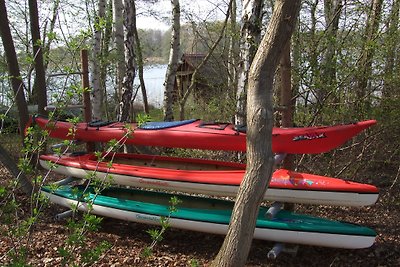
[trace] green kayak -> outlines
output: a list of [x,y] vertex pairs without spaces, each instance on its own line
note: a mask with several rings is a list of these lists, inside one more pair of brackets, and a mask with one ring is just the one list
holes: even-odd
[[[87,202],[93,201],[93,208],[91,212],[101,216],[142,223],[159,225],[161,216],[170,216],[169,222],[172,227],[216,234],[226,234],[234,203],[229,201],[181,195],[175,195],[157,192],[110,187],[104,190],[98,195],[94,194],[94,189],[90,186],[84,193],[84,186],[59,186],[56,190],[51,190],[50,187],[43,187],[42,192],[54,203],[67,207],[77,204],[80,211],[87,211]],[[254,235],[255,239],[269,240],[278,242],[353,249],[372,247],[375,240],[376,234],[372,229],[358,225],[299,214],[282,210],[278,212],[274,218],[268,219],[266,215],[269,207],[260,207]],[[169,207],[169,201],[174,195],[181,201],[177,207],[177,211],[170,214]]]

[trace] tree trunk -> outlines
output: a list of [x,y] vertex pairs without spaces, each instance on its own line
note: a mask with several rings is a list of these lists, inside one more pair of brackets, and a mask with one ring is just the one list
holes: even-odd
[[47,105],[47,98],[46,81],[44,64],[43,57],[43,45],[40,36],[39,20],[38,9],[36,0],[29,0],[29,4],[30,24],[32,39],[32,44],[34,57],[35,77],[33,88],[33,98],[34,103],[38,104],[38,113],[44,115],[48,114],[45,109]]
[[398,30],[399,20],[399,14],[400,0],[394,0],[391,8],[390,15],[388,22],[386,35],[385,42],[388,46],[385,58],[386,61],[384,71],[384,85],[382,91],[382,96],[384,100],[390,97],[391,93],[398,87],[399,82],[396,83],[398,74],[395,69],[395,65],[396,51],[398,35],[396,34]]
[[174,91],[176,75],[178,64],[180,49],[180,5],[179,0],[171,0],[172,10],[172,27],[171,38],[169,59],[169,63],[167,68],[164,86],[164,121],[170,121],[174,120],[173,109],[173,91]]
[[[291,46],[289,41],[283,51],[282,56],[280,60],[280,71],[281,81],[280,102],[280,106],[284,107],[282,113],[282,117],[281,126],[286,128],[287,127],[293,127],[293,118],[295,103],[295,99],[293,98],[291,76],[292,78],[291,71],[291,55],[290,50]],[[294,159],[293,155],[287,155],[283,162],[283,167],[286,169],[292,170],[294,166]]]
[[125,72],[124,45],[124,27],[123,20],[124,22],[123,15],[124,9],[122,0],[113,0],[113,4],[114,30],[115,45],[117,58],[116,67],[116,95],[119,103],[121,101],[122,93],[122,85]]
[[98,15],[96,18],[94,28],[94,43],[93,48],[92,71],[92,106],[93,110],[92,114],[94,120],[101,120],[103,116],[103,105],[104,91],[101,87],[101,67],[102,57],[101,53],[102,49],[102,33],[103,31],[102,26],[102,22],[105,18],[106,0],[99,0],[98,5]]
[[136,49],[136,57],[138,68],[138,75],[140,83],[140,88],[142,93],[143,107],[145,113],[149,115],[149,110],[148,101],[145,83],[144,78],[144,71],[143,69],[144,65],[143,60],[142,49],[137,29],[136,24],[136,8],[134,5],[134,12],[133,17],[134,23],[134,33]]
[[258,46],[260,40],[262,20],[263,1],[257,0],[243,0],[242,7],[242,16],[241,20],[242,24],[240,42],[240,63],[238,72],[238,84],[236,96],[237,96],[237,106],[235,118],[236,124],[244,124],[246,119],[246,99],[248,83],[248,73]]
[[327,41],[326,48],[321,65],[322,65],[321,86],[318,90],[318,97],[322,103],[325,101],[327,96],[332,94],[332,93],[336,88],[336,69],[337,41],[337,36],[339,25],[339,20],[342,8],[342,0],[324,0],[324,8],[326,28],[325,33]]
[[240,54],[239,44],[240,36],[238,35],[239,29],[237,21],[237,6],[236,1],[233,1],[232,6],[230,13],[230,22],[229,45],[228,69],[228,97],[234,99],[235,97],[238,84],[238,67],[237,65],[239,61],[239,52]]
[[113,20],[112,11],[112,1],[108,2],[104,18],[104,26],[103,33],[104,35],[102,39],[101,51],[100,70],[99,81],[100,79],[100,87],[103,92],[103,103],[104,111],[101,113],[105,114],[107,120],[111,119],[108,111],[107,87],[106,84],[108,69],[109,66],[110,44],[112,36],[112,18]]
[[[295,100],[293,97],[292,83],[291,66],[291,42],[289,41],[286,45],[283,51],[282,56],[280,60],[280,80],[281,84],[280,91],[280,106],[283,107],[281,119],[281,126],[286,128],[294,126],[293,119],[294,110],[295,106]],[[282,167],[289,170],[294,170],[294,155],[290,154],[287,154],[283,161]],[[295,207],[293,203],[284,203],[284,209],[294,211]]]
[[365,33],[365,37],[362,49],[362,54],[360,59],[358,63],[358,71],[356,76],[357,82],[356,89],[355,110],[358,115],[362,117],[367,107],[368,103],[367,96],[368,82],[372,74],[372,62],[375,52],[375,43],[376,37],[381,19],[382,7],[383,0],[371,0],[371,6],[366,25]]
[[46,43],[46,33],[48,32],[53,34],[60,6],[60,0],[55,0],[53,3],[52,16],[50,22],[50,27],[48,31],[47,28],[47,22],[44,28],[44,33],[43,40],[44,46],[43,50],[44,64],[45,72],[47,71],[49,60],[50,47],[54,39],[53,37],[49,37]]
[[[7,62],[8,70],[18,110],[19,126],[21,137],[23,141],[24,137],[24,129],[29,119],[27,104],[25,99],[24,90],[24,86],[20,73],[19,66],[15,49],[14,44],[9,26],[9,21],[8,21],[6,5],[4,0],[0,0],[0,14],[2,14],[0,17],[0,33],[4,49]],[[21,183],[24,192],[28,194],[32,193],[32,186],[29,180],[24,176],[19,176]],[[2,156],[1,160],[7,167],[7,163],[11,159],[5,151],[0,151],[0,153]],[[11,164],[9,168],[10,172],[15,175],[15,166]]]
[[[312,47],[309,57],[311,73],[311,83],[310,89],[313,91],[320,87],[320,68],[318,60],[319,55],[317,49],[315,49],[318,45],[319,39],[318,41],[317,28],[316,30],[318,21],[316,11],[317,13],[317,7],[319,0],[315,0],[315,1],[310,3],[311,9],[310,11],[311,15],[311,22],[310,31]],[[310,90],[306,94],[304,103],[306,108],[311,101],[310,97]],[[320,100],[317,96],[318,103]]]
[[300,7],[300,0],[277,0],[274,11],[266,33],[255,56],[249,72],[249,87],[247,99],[247,151],[248,159],[246,173],[239,189],[227,235],[221,248],[211,266],[245,266],[254,232],[259,207],[271,177],[274,162],[271,143],[273,122],[272,91],[274,74],[283,49],[290,39],[296,22]]
[[124,25],[125,29],[124,33],[125,61],[125,66],[126,72],[123,80],[122,93],[120,105],[119,117],[119,121],[127,121],[129,117],[132,99],[133,93],[133,84],[135,76],[135,56],[134,29],[135,27],[133,17],[135,6],[135,0],[124,0]]

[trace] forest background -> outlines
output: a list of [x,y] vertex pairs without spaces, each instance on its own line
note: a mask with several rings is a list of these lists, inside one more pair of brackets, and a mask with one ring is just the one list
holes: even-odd
[[[383,205],[398,211],[400,203],[398,199],[400,168],[400,66],[399,1],[372,0],[368,1],[316,1],[303,1],[297,26],[291,41],[290,56],[291,83],[290,90],[290,105],[294,107],[292,119],[295,126],[324,125],[371,119],[379,121],[377,126],[354,139],[344,147],[321,155],[300,155],[294,157],[294,168],[298,170],[371,183],[381,188]],[[100,107],[100,118],[107,120],[116,119],[121,98],[121,89],[118,85],[118,64],[122,50],[116,47],[112,1],[105,1],[104,16],[99,16],[99,2],[85,1],[75,3],[59,0],[57,1],[38,1],[41,40],[38,44],[43,48],[46,83],[47,103],[58,105],[81,104],[80,50],[86,49],[90,50],[91,74],[96,67],[94,63],[99,62],[100,91],[104,93]],[[183,4],[179,56],[183,54],[207,54],[221,35],[222,38],[211,55],[213,66],[209,71],[210,76],[224,76],[225,82],[204,92],[192,92],[182,105],[183,95],[176,94],[172,106],[175,119],[181,116],[180,109],[184,109],[185,118],[198,117],[206,120],[233,121],[234,115],[241,115],[238,109],[240,98],[237,85],[240,62],[240,40],[243,28],[239,22],[242,5],[238,3],[236,12],[226,26],[221,19],[226,13],[228,3],[222,2],[208,3],[212,8],[206,12],[192,11],[190,3]],[[36,72],[33,66],[36,58],[32,37],[28,1],[6,1],[8,16],[17,55],[27,104],[38,105]],[[18,113],[13,108],[15,100],[3,46],[0,46],[0,103],[3,111],[2,120],[3,147],[15,157],[20,156],[20,149],[16,149],[14,139]],[[138,29],[140,44],[135,55],[140,51],[144,66],[169,63],[172,30]],[[281,65],[277,72],[275,87],[275,125],[282,126],[282,109],[289,105],[282,103],[282,72],[288,65]],[[167,24],[170,19],[171,9],[163,14],[152,8],[157,1],[137,1],[137,16],[152,16]],[[131,119],[141,112],[150,114],[151,119],[160,120],[165,118],[164,110],[159,108],[144,108],[142,101],[131,113]],[[258,31],[262,35],[272,13],[273,1],[265,1],[262,9]],[[95,52],[96,35],[101,32],[99,49]],[[220,155],[206,154],[196,151],[199,157],[220,157]],[[140,95],[142,87],[135,87],[135,95]],[[193,152],[175,151],[183,156]],[[227,159],[235,158],[228,155]]]

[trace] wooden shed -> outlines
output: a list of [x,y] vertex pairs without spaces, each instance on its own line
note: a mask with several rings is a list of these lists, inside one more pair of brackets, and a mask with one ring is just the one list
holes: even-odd
[[[193,92],[195,99],[200,99],[207,100],[226,89],[227,74],[225,69],[223,66],[223,61],[215,58],[211,57],[206,64],[199,69]],[[194,70],[198,67],[205,57],[205,54],[183,54],[177,70],[175,87],[176,95],[179,100],[182,97],[189,87]]]

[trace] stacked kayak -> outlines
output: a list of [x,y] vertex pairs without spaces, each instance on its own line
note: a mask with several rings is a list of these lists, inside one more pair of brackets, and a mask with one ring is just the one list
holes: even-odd
[[[118,140],[122,138],[125,144],[131,144],[151,146],[185,148],[213,150],[238,151],[246,151],[246,137],[245,128],[226,123],[209,123],[199,120],[190,120],[170,122],[149,122],[139,126],[135,123],[129,124],[117,122],[103,122],[81,123],[74,124],[64,121],[50,121],[46,118],[41,116],[36,116],[31,119],[31,123],[37,124],[40,127],[49,131],[50,137],[62,139],[73,139],[88,142],[107,142],[113,139]],[[343,144],[357,134],[371,126],[377,123],[374,119],[366,121],[349,124],[330,126],[287,128],[274,128],[272,134],[272,149],[274,153],[301,154],[305,153],[310,154],[327,152]],[[134,134],[127,136],[128,128],[134,130]],[[74,134],[71,136],[70,129],[74,129]]]
[[[67,176],[85,179],[93,172],[99,180],[109,180],[114,184],[148,188],[152,188],[193,193],[198,193],[217,196],[235,196],[245,173],[246,164],[209,160],[149,155],[127,154],[114,154],[107,157],[106,155],[100,163],[94,154],[79,153],[60,156],[54,155],[40,155],[40,164],[45,168]],[[291,171],[283,169],[278,169],[273,174],[269,186],[264,195],[264,200],[296,203],[334,205],[341,206],[362,206],[374,204],[378,197],[379,191],[375,186],[321,176]]]
[[[90,187],[86,190],[81,186],[76,187],[62,186],[52,191],[50,187],[43,187],[42,191],[52,202],[69,208],[73,205],[82,211],[88,211],[88,205],[92,213],[103,216],[142,223],[159,225],[161,217],[169,217],[170,227],[216,234],[226,234],[233,207],[233,202],[213,199],[179,195],[178,198],[181,202],[176,212],[170,213],[169,208],[169,201],[173,195],[163,193],[119,188],[110,188],[103,190],[100,194],[96,194],[94,189]],[[284,210],[279,211],[274,218],[270,219],[265,216],[268,208],[260,207],[253,238],[279,242],[352,249],[369,248],[375,241],[376,233],[369,228],[352,224],[292,213]]]
[[[98,215],[147,224],[160,224],[160,217],[170,217],[169,222],[172,227],[217,234],[226,234],[232,210],[233,203],[228,201],[181,195],[177,197],[183,202],[178,205],[178,211],[171,213],[169,207],[170,194],[131,189],[111,187],[98,191],[90,186],[93,179],[109,182],[116,185],[203,194],[215,196],[236,196],[239,186],[245,175],[246,165],[232,162],[151,155],[123,154],[117,153],[97,155],[85,152],[66,154],[61,156],[49,154],[40,156],[40,164],[45,168],[60,174],[89,181],[89,186],[63,184],[58,187],[42,187],[42,191],[52,202],[69,208],[76,204],[79,210],[91,212]],[[151,122],[141,125],[110,122],[98,122],[73,124],[65,121],[49,121],[46,117],[37,116],[32,118],[31,122],[48,131],[50,137],[61,139],[76,140],[88,142],[107,142],[113,139],[120,140],[126,144],[169,147],[237,151],[246,151],[246,129],[225,123],[209,123],[199,120],[192,120],[173,122]],[[270,209],[262,206],[259,211],[254,238],[279,242],[353,249],[370,247],[375,241],[376,233],[367,227],[298,214],[283,210],[275,211],[271,217]],[[360,207],[373,204],[378,200],[379,191],[375,186],[334,178],[279,169],[274,171],[269,185],[264,195],[264,199],[269,201],[323,205],[330,205]],[[273,152],[281,154],[309,154],[326,152],[340,146],[363,130],[375,124],[375,119],[351,124],[317,127],[293,128],[274,128],[272,135]]]

